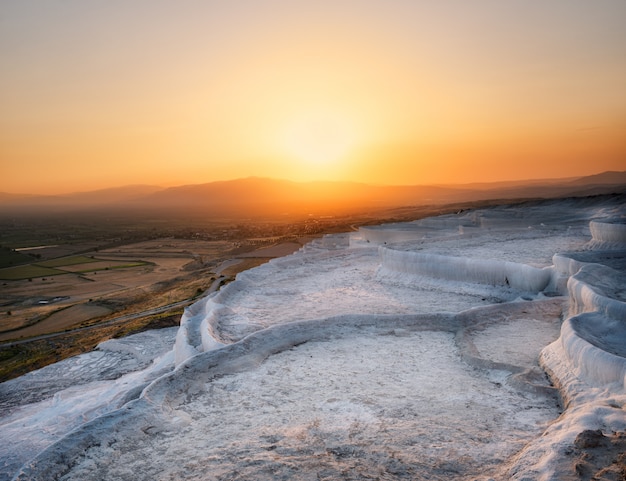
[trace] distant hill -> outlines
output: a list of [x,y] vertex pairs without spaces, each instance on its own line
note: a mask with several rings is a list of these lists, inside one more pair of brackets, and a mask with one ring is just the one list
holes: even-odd
[[41,212],[85,211],[96,209],[114,209],[120,211],[138,211],[155,213],[216,215],[249,217],[263,215],[296,214],[335,214],[343,212],[366,212],[392,207],[434,205],[495,199],[510,200],[581,196],[626,191],[626,172],[605,172],[600,174],[577,178],[553,179],[456,185],[429,185],[384,186],[347,182],[297,182],[256,177],[166,188],[148,185],[138,185],[53,196],[0,194],[0,209],[4,212]]
[[37,196],[26,194],[16,194],[10,193],[0,192],[0,204],[4,203],[11,202],[21,201],[28,198],[36,197]]
[[625,173],[609,173],[579,178],[555,179],[458,185],[430,185],[383,186],[346,182],[298,182],[254,177],[229,181],[174,187],[155,192],[139,200],[138,204],[172,210],[182,208],[226,213],[230,215],[240,211],[253,215],[259,214],[336,212],[361,210],[365,211],[398,206],[410,206],[430,204],[441,204],[492,199],[549,198],[578,194],[583,195],[606,193],[617,187],[626,188],[626,179],[619,183],[619,174],[626,178]]
[[358,208],[387,207],[393,205],[415,204],[453,200],[463,197],[466,191],[447,187],[421,186],[375,186],[366,184],[343,182],[311,182],[303,183],[281,180],[258,178],[249,178],[230,181],[175,187],[154,193],[144,198],[139,202],[154,205],[161,205],[165,208],[186,207],[201,208],[218,208],[230,211],[244,208],[251,212],[261,211],[274,213],[292,211],[344,210]]
[[584,186],[597,185],[626,185],[626,171],[608,171],[602,173],[579,178],[570,182],[571,185],[580,185]]
[[80,202],[97,204],[108,203],[125,202],[135,200],[164,189],[163,187],[148,185],[130,185],[126,186],[103,189],[94,191],[80,192],[73,193],[62,196],[64,200],[72,202]]
[[0,206],[4,205],[49,207],[56,206],[76,207],[99,206],[116,204],[133,201],[141,198],[163,189],[163,187],[147,185],[131,185],[83,192],[79,192],[57,195],[8,194],[0,192]]
[[38,204],[48,204],[90,205],[116,204],[116,203],[133,201],[142,198],[164,188],[152,185],[127,185],[122,187],[114,187],[84,192],[73,192],[69,194],[38,196],[26,195],[28,196],[22,196],[26,202]]

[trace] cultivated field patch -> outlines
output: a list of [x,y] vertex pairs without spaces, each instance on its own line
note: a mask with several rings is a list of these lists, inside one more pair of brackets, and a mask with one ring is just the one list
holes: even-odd
[[142,261],[131,261],[133,262],[126,261],[108,260],[92,259],[92,262],[70,265],[64,265],[63,270],[74,273],[79,273],[114,269],[129,268],[149,265],[149,263]]
[[16,331],[0,334],[0,341],[22,337],[29,337],[64,330],[86,321],[99,317],[105,316],[111,313],[111,309],[103,306],[92,304],[79,304],[70,307],[59,309],[46,318],[35,324]]
[[232,248],[232,242],[224,241],[207,241],[184,239],[162,238],[119,246],[113,248],[101,250],[100,253],[107,255],[121,256],[126,257],[131,256],[136,258],[155,257],[166,257],[173,258],[180,257],[189,258],[195,256],[207,257],[210,258],[219,257]]
[[37,265],[48,267],[62,267],[80,264],[83,264],[97,262],[98,260],[92,257],[78,255],[76,256],[64,257],[41,262],[37,262]]
[[151,263],[146,261],[136,260],[130,261],[126,260],[100,259],[86,256],[78,255],[44,261],[31,264],[0,269],[0,280],[19,280],[66,274],[71,273],[83,273],[115,269],[130,268],[151,265]]
[[34,260],[31,256],[21,253],[7,247],[0,246],[0,267],[8,267],[13,266]]
[[0,280],[19,280],[49,276],[55,276],[68,273],[61,270],[34,264],[30,265],[26,265],[0,269]]

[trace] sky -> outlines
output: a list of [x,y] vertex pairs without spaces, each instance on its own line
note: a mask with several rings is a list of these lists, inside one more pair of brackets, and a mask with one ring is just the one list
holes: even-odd
[[235,0],[227,2],[191,0],[5,0],[0,3],[0,193],[62,193],[133,184],[178,185],[257,176],[296,180],[346,180],[378,184],[441,184],[581,176],[609,170],[626,170],[626,3],[622,0],[555,0],[547,2],[520,0],[443,0],[434,2],[399,0]]

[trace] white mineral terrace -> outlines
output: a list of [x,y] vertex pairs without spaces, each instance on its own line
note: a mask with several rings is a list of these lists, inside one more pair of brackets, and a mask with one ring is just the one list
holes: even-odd
[[567,456],[580,432],[599,429],[605,436],[626,432],[626,216],[622,197],[555,201],[464,212],[407,223],[363,228],[351,234],[326,236],[291,255],[239,274],[236,280],[186,309],[176,334],[168,329],[102,344],[97,351],[73,358],[0,385],[0,436],[4,441],[0,447],[0,480],[253,480],[418,479],[441,480],[559,480],[571,467]]

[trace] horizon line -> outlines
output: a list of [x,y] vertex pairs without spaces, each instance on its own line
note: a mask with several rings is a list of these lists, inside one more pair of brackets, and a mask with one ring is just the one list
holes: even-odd
[[608,170],[590,174],[561,177],[548,177],[528,178],[516,180],[509,179],[490,181],[477,181],[458,183],[419,183],[389,184],[347,180],[339,180],[319,179],[303,181],[274,177],[267,177],[255,175],[225,179],[221,179],[204,182],[175,184],[173,185],[133,183],[113,185],[86,190],[66,191],[51,193],[13,192],[5,190],[0,190],[0,194],[15,196],[42,197],[53,197],[86,194],[126,188],[136,188],[147,187],[165,190],[189,186],[197,186],[220,183],[224,183],[255,179],[270,181],[286,182],[296,184],[314,184],[318,183],[366,185],[376,187],[412,187],[416,186],[431,187],[453,187],[468,186],[480,184],[492,184],[519,183],[549,181],[567,181],[604,174],[615,173],[626,173],[626,171]]

